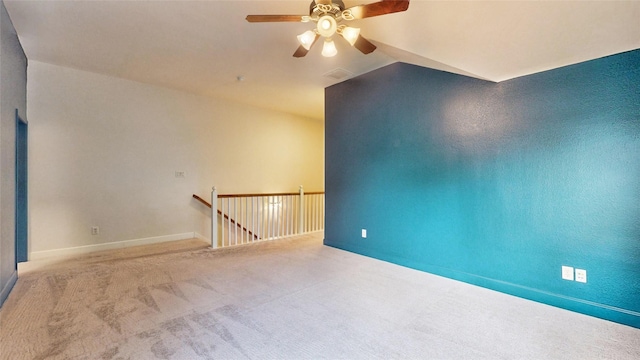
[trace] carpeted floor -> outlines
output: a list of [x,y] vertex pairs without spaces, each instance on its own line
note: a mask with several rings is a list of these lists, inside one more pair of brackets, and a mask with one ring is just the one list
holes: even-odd
[[15,288],[0,311],[0,359],[12,359],[393,359],[640,359],[640,330],[533,302],[323,246],[321,233],[228,249],[212,250],[203,242],[192,240],[98,253],[57,263],[33,264],[21,272]]

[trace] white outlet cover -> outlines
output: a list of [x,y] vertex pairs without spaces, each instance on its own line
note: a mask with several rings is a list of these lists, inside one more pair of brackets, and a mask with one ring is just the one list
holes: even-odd
[[362,238],[366,238],[367,236],[367,231],[366,229],[362,229]]
[[587,271],[583,269],[577,269],[576,267],[575,272],[575,281],[583,283],[587,283]]
[[572,267],[566,266],[562,266],[562,279],[567,280],[573,281],[574,279],[574,268]]

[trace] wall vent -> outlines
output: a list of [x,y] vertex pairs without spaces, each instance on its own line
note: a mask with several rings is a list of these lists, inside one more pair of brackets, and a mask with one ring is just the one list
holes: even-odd
[[341,68],[337,68],[326,73],[323,76],[331,78],[336,80],[340,80],[348,78],[354,75],[353,74],[353,73],[347,70]]

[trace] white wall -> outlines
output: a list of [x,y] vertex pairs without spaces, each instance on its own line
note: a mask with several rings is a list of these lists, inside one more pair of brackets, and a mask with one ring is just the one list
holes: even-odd
[[[30,149],[30,254],[50,250],[194,232],[208,236],[209,218],[205,208],[190,197],[194,193],[207,198],[213,184],[222,193],[297,191],[299,184],[309,191],[324,190],[324,130],[321,122],[111,77],[38,62],[30,61],[28,69],[28,98]],[[100,235],[92,236],[89,229],[94,225],[100,227]],[[175,171],[186,171],[186,178],[175,178]]]
[[26,116],[26,73],[27,61],[3,2],[0,2],[0,141],[0,283],[0,306],[6,297],[17,279],[15,249],[15,153],[16,129],[15,110],[18,109],[21,116]]

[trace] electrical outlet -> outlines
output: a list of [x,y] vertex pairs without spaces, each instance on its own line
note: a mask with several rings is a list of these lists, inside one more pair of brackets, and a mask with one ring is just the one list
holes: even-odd
[[362,238],[367,238],[367,231],[366,229],[362,229],[362,230],[361,234]]
[[575,272],[575,281],[583,283],[587,283],[587,271],[583,269],[577,269],[576,267]]
[[572,267],[566,266],[562,266],[562,279],[567,280],[573,281],[574,279],[574,268]]
[[98,235],[99,233],[99,228],[98,226],[95,226],[91,227],[91,234],[94,235]]

